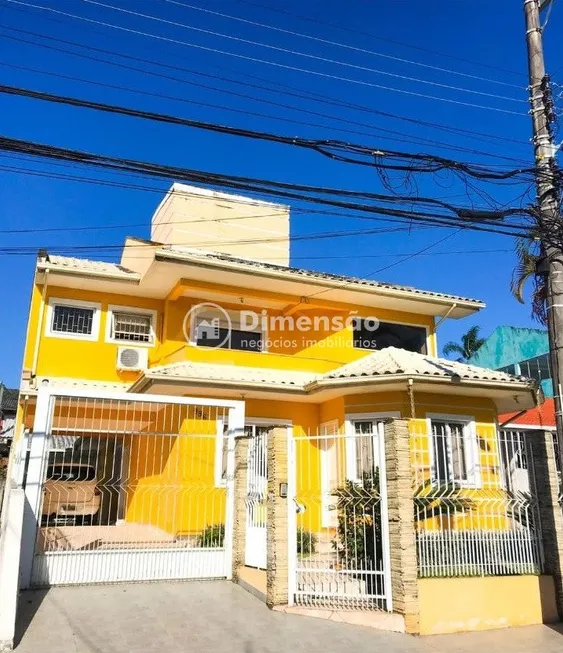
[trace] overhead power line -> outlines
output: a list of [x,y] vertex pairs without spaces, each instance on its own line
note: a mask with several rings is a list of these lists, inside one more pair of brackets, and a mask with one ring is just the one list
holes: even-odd
[[[432,173],[447,169],[483,180],[499,180],[508,179],[526,174],[534,174],[534,169],[501,171],[488,169],[484,166],[470,164],[428,154],[414,154],[328,139],[324,140],[285,136],[277,134],[227,126],[168,115],[91,101],[5,85],[0,85],[0,92],[35,99],[146,119],[197,128],[214,132],[273,142],[313,150],[334,160],[368,166],[388,170]],[[432,203],[441,206],[445,205],[439,200],[428,200]]]
[[280,63],[215,48],[209,47],[140,30],[125,27],[106,22],[93,19],[48,7],[18,0],[6,0],[7,2],[54,13],[93,24],[101,25],[113,29],[166,42],[184,46],[253,62],[324,78],[336,80],[398,93],[406,95],[444,102],[457,105],[493,111],[512,115],[527,116],[526,113],[485,105],[478,104],[396,88],[365,81]]
[[[0,61],[0,65],[18,70],[22,70],[52,77],[90,84],[104,88],[109,88],[155,98],[166,99],[192,105],[207,107],[228,111],[247,116],[256,116],[292,124],[297,124],[317,128],[324,128],[344,133],[370,137],[395,142],[424,145],[483,156],[498,160],[505,160],[513,163],[528,164],[529,162],[525,160],[459,146],[444,144],[434,140],[414,136],[410,139],[385,136],[364,131],[348,129],[338,126],[327,126],[313,122],[308,122],[254,111],[194,100],[184,97],[168,95],[164,93],[157,93],[129,87],[122,84],[113,84],[83,78],[71,75],[67,75],[16,64],[10,64]],[[340,122],[365,126],[375,131],[390,134],[397,134],[395,131],[372,126],[368,124],[341,118]],[[295,108],[290,105],[284,105],[289,108],[312,115],[338,120],[337,116],[308,110]],[[215,89],[230,95],[242,95],[219,89]],[[187,81],[187,84],[198,86],[207,86]],[[268,103],[280,106],[279,102]],[[151,75],[151,71],[141,71]],[[123,66],[131,69],[131,66]],[[5,38],[13,38],[9,36]]]
[[271,25],[216,11],[203,7],[176,0],[164,0],[164,2],[184,8],[193,10],[262,28],[328,45],[335,46],[356,52],[424,68],[440,72],[472,79],[498,85],[524,90],[524,86],[454,70],[392,55],[324,38],[317,37],[309,34],[281,28],[277,26]]
[[[92,46],[31,31],[14,28],[0,23],[1,28],[65,44],[130,60],[176,71],[185,72],[245,87],[263,90],[273,93],[284,95],[349,109],[421,126],[435,128],[451,134],[457,134],[487,143],[497,140],[503,143],[510,143],[529,147],[529,141],[433,122],[407,116],[395,112],[389,113],[369,106],[348,102],[329,95],[311,92],[279,81],[272,88],[270,80],[246,71],[242,81],[164,62],[160,60],[152,60],[116,51]],[[329,118],[389,133],[402,134],[417,140],[429,142],[449,148],[467,151],[477,154],[484,154],[482,152],[416,136],[393,130],[384,130],[373,125],[345,119],[340,115],[323,114],[285,103],[273,101],[259,96],[237,93],[229,89],[223,89],[203,84],[199,85],[183,78],[173,77],[143,68],[126,66],[117,62],[93,57],[88,57],[84,54],[10,36],[6,38],[65,53],[83,58],[161,78],[231,94],[256,101],[313,115],[324,115]],[[66,26],[65,22],[56,16],[46,15],[47,19]],[[269,85],[249,83],[249,78],[264,82]],[[220,70],[236,72],[229,68],[214,66]],[[21,12],[26,10],[13,6],[8,8]]]
[[[152,192],[160,195],[166,193],[166,189],[110,180],[73,175],[13,166],[0,166],[0,170],[13,173],[92,184],[98,184],[104,186]],[[388,216],[380,217],[371,214],[365,215],[358,215],[349,211],[345,213],[327,210],[306,208],[291,206],[292,214],[299,214],[337,217],[341,219],[368,220],[383,223],[405,223],[405,218],[396,218]],[[93,227],[77,227],[77,231],[116,228],[125,228],[139,226],[148,226],[147,222],[134,225],[127,224],[112,226],[105,225]],[[58,231],[59,228],[51,229],[6,230],[0,233],[27,233],[37,231]],[[431,229],[434,225],[418,225],[410,224],[404,229],[409,230]],[[47,161],[49,165],[75,167],[70,162]],[[234,221],[245,219],[244,215],[223,219],[219,221]],[[5,154],[1,156],[9,158],[20,158],[18,154],[10,155]],[[184,191],[175,190],[175,194],[184,194]],[[235,198],[230,198],[230,202],[236,202]],[[244,204],[248,204],[248,200],[244,200]],[[183,224],[188,221],[179,221]],[[484,208],[484,212],[490,209]]]
[[[436,226],[446,226],[516,236],[526,236],[529,232],[527,224],[498,224],[498,216],[525,215],[529,212],[522,209],[513,209],[483,215],[471,210],[454,209],[454,215],[416,211],[372,204],[374,200],[398,203],[413,203],[413,198],[402,198],[371,193],[302,185],[194,170],[178,167],[95,154],[64,148],[60,148],[24,140],[0,137],[0,150],[25,154],[48,159],[69,161],[105,169],[138,172],[157,177],[197,183],[282,198],[375,214],[379,216],[389,216]],[[424,204],[426,198],[415,198],[418,203]]]
[[528,102],[525,98],[516,98],[442,83],[363,66],[321,56],[281,47],[212,30],[202,28],[153,15],[127,9],[95,0],[81,0],[85,3],[102,7],[130,15],[197,32],[251,45],[255,47],[268,49],[333,65],[337,65],[353,69],[403,80],[466,93],[508,101],[522,103]]
[[427,48],[408,43],[356,29],[340,24],[332,23],[300,14],[295,13],[282,9],[279,5],[273,6],[268,6],[254,2],[250,0],[236,0],[240,3],[264,9],[268,11],[288,16],[294,19],[296,18],[313,24],[325,26],[340,30],[351,34],[358,35],[418,51],[437,56],[441,58],[446,58],[500,72],[525,77],[523,73],[519,71],[510,70],[490,64],[457,56],[450,53],[441,52]]

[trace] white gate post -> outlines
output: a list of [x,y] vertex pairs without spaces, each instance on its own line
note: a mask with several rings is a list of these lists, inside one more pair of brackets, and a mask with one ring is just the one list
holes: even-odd
[[26,477],[25,500],[22,535],[20,571],[20,588],[25,589],[30,587],[38,527],[41,519],[41,498],[47,437],[50,425],[52,397],[48,389],[39,389],[37,397],[36,410],[33,429],[31,436],[31,444],[28,469]]
[[295,602],[295,596],[297,588],[297,517],[296,478],[296,450],[295,441],[292,436],[292,430],[288,435],[288,473],[287,480],[288,486],[287,490],[288,530],[287,536],[288,544],[288,605],[293,606]]
[[225,553],[226,576],[229,581],[233,578],[233,545],[234,523],[235,478],[235,440],[244,435],[245,412],[245,404],[242,400],[234,407],[229,410],[228,421],[228,427],[226,483],[226,504],[224,541]]
[[384,582],[386,601],[386,608],[388,612],[393,612],[393,598],[391,568],[390,535],[389,524],[388,490],[387,485],[387,470],[385,448],[385,430],[384,425],[381,421],[377,426],[378,431],[379,473],[380,510],[381,528],[381,533],[383,560]]

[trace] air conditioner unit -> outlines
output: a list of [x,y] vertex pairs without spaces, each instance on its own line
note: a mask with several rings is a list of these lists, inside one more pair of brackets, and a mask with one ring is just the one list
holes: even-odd
[[120,346],[122,347],[118,347],[117,356],[117,369],[122,370],[145,370],[148,365],[148,350],[145,348]]

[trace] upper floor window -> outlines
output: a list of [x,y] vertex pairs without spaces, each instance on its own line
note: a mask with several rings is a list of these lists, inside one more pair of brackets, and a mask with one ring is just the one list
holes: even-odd
[[353,341],[354,347],[363,349],[378,350],[388,347],[395,347],[409,351],[425,354],[427,353],[427,330],[423,327],[411,326],[378,321],[370,318],[355,318],[353,332]]
[[155,330],[156,312],[148,310],[134,309],[126,307],[110,306],[108,309],[107,340],[113,342],[119,342],[134,343],[142,345],[150,345],[154,344],[155,338]]
[[195,313],[192,322],[192,328],[191,343],[197,345],[206,347],[259,352],[265,350],[265,334],[260,325],[251,328],[241,324],[235,312],[228,312],[224,310],[206,310]]
[[86,340],[97,340],[99,333],[99,324],[100,304],[73,300],[50,298],[47,311],[46,336]]

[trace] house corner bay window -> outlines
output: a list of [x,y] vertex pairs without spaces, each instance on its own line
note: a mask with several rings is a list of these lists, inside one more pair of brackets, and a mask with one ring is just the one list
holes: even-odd
[[387,322],[382,322],[374,318],[355,318],[353,322],[353,346],[360,349],[379,350],[389,347],[394,347],[423,354],[427,354],[427,332],[424,327],[412,326]]
[[227,313],[206,313],[196,315],[194,319],[193,342],[198,346],[246,351],[261,352],[265,347],[265,340],[261,326],[249,328],[233,318],[227,319]]

